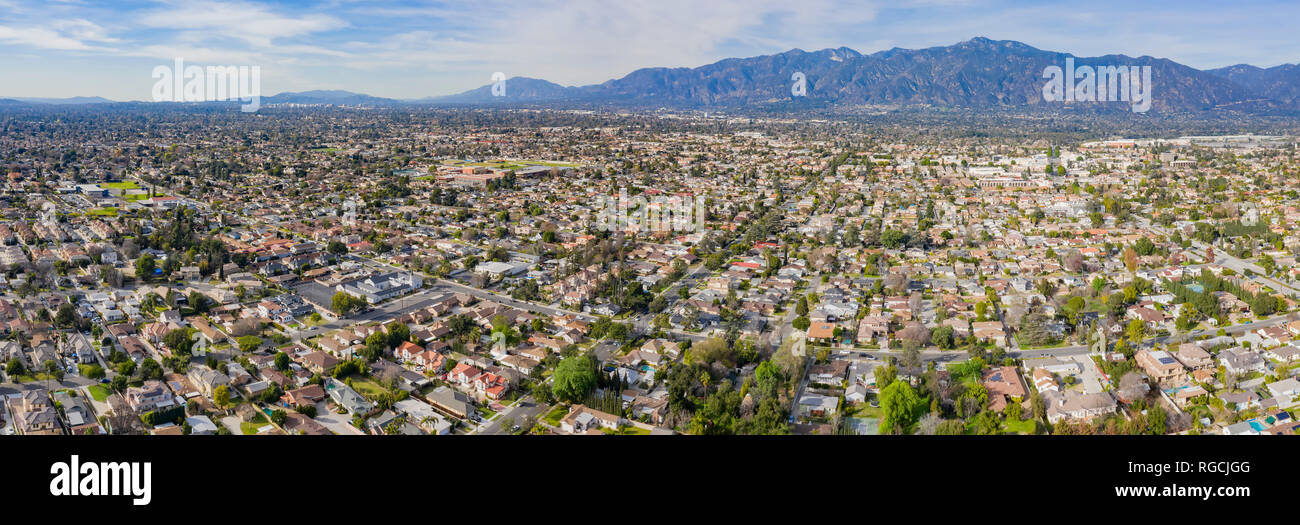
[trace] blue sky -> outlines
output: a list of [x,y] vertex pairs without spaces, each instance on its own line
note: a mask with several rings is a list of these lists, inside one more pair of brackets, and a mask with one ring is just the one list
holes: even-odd
[[188,65],[260,65],[263,95],[313,89],[343,89],[399,99],[448,94],[488,84],[493,72],[541,78],[568,85],[595,84],[647,66],[694,67],[724,58],[775,53],[798,47],[807,50],[845,46],[867,53],[895,47],[916,48],[951,44],[977,36],[1021,41],[1039,48],[1088,56],[1116,53],[1162,57],[1204,69],[1242,63],[1265,66],[1300,62],[1300,2],[1117,1],[1055,2],[956,0],[901,1],[783,0],[621,0],[301,1],[181,1],[0,0],[0,65],[7,73],[0,97],[55,97],[99,95],[118,100],[149,100],[153,67],[182,56]]

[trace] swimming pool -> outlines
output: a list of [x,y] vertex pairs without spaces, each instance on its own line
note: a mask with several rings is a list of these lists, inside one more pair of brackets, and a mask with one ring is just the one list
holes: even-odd
[[1251,428],[1258,432],[1264,431],[1267,427],[1258,421],[1253,419],[1248,421]]

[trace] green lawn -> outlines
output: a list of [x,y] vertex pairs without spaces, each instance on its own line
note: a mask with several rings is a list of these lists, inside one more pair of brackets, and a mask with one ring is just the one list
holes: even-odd
[[557,405],[541,419],[551,426],[558,426],[560,421],[568,412],[567,408],[561,405]]
[[48,379],[52,381],[56,378],[44,372],[40,372],[32,374],[11,375],[7,376],[12,382],[21,383],[44,381]]
[[1034,422],[1032,419],[1020,421],[1009,419],[1004,422],[1005,433],[1029,434],[1033,434],[1034,430]]
[[261,428],[270,425],[270,423],[260,423],[260,424],[248,422],[241,422],[240,427],[242,434],[247,435],[256,435]]
[[883,412],[880,407],[872,407],[866,403],[860,403],[846,407],[842,414],[842,417],[869,418],[880,418]]
[[86,213],[87,216],[99,216],[116,217],[118,214],[118,209],[113,207],[106,207],[102,208],[98,208],[87,210]]
[[110,390],[102,385],[96,384],[88,387],[87,389],[92,398],[96,401],[103,402],[111,394]]
[[121,190],[134,189],[139,189],[141,188],[135,181],[125,181],[121,182],[100,183],[101,187],[108,189],[117,189]]
[[616,430],[601,428],[601,432],[602,432],[608,435],[650,435],[650,430],[634,426],[628,426],[623,428],[621,432]]
[[387,389],[372,380],[356,376],[352,376],[351,387],[359,393],[371,400],[375,400],[382,394],[387,393]]

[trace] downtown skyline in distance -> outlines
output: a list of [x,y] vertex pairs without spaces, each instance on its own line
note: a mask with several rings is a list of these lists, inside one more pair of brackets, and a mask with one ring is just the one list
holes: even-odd
[[1292,44],[1299,7],[1282,2],[1252,2],[1248,8],[1201,3],[1150,2],[1138,8],[1118,1],[1072,5],[1063,2],[927,1],[898,6],[875,2],[816,1],[793,8],[783,2],[664,2],[605,5],[595,2],[477,2],[471,5],[439,2],[212,2],[36,3],[4,0],[0,22],[0,65],[18,73],[0,92],[0,98],[98,96],[121,101],[150,99],[151,69],[180,57],[190,64],[261,66],[264,96],[293,91],[340,89],[398,100],[453,94],[486,85],[493,73],[546,79],[566,86],[599,83],[644,67],[695,67],[729,58],[774,54],[797,48],[809,51],[846,46],[866,54],[898,47],[910,49],[949,45],[977,36],[1021,41],[1032,46],[1086,56],[1115,53],[1165,58],[1203,70],[1243,63],[1263,67],[1300,62]]

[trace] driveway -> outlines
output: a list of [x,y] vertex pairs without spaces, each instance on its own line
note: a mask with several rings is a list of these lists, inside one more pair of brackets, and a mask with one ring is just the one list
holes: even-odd
[[322,401],[316,405],[317,413],[315,420],[336,434],[345,435],[364,435],[364,432],[358,429],[351,424],[352,416],[349,414],[340,414],[336,413],[330,409],[327,402]]
[[1086,394],[1100,393],[1104,391],[1103,378],[1095,363],[1089,355],[1077,355],[1069,358],[1079,363],[1083,371],[1080,375],[1081,383]]
[[220,422],[234,435],[242,435],[242,431],[240,427],[241,419],[237,416],[232,416],[234,415],[220,418]]

